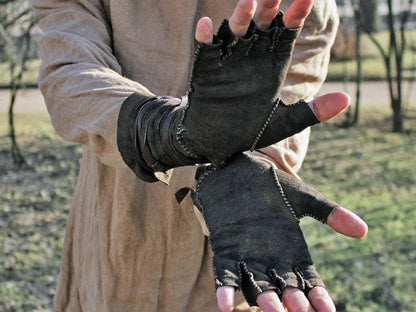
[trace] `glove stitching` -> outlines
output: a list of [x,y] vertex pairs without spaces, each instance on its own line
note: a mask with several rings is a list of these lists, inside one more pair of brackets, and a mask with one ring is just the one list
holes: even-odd
[[199,177],[197,183],[196,188],[196,192],[198,195],[198,191],[202,183],[206,177],[216,171],[217,169],[216,167],[212,165],[207,165],[209,166],[206,166],[205,172]]
[[[204,211],[205,209],[199,197],[199,192],[201,184],[208,175],[209,175],[217,169],[213,166],[207,166],[205,172],[198,178],[197,183],[195,187],[195,191],[192,197],[194,201],[194,203],[200,210],[202,214],[203,215],[204,215]],[[223,286],[223,283],[218,279],[218,275],[216,270],[215,255],[211,259],[211,268],[212,266],[213,273],[215,280],[215,284],[216,288]],[[213,233],[212,232],[208,224],[206,223],[207,228],[209,233]],[[208,240],[211,240],[210,236]],[[210,242],[211,246],[213,245]]]
[[281,36],[282,35],[285,28],[273,28],[271,31],[271,40],[272,42],[268,50],[268,52],[272,53],[277,46],[279,40]]
[[251,152],[255,150],[256,147],[264,133],[266,129],[270,123],[272,118],[278,107],[280,103],[280,100],[277,100],[271,111],[268,116],[261,129],[254,140],[254,141],[250,149]]
[[287,283],[286,282],[282,277],[278,275],[275,269],[270,269],[268,272],[268,274],[274,282],[278,288],[276,289],[275,290],[280,297],[283,293],[283,290],[287,287]]
[[221,67],[222,67],[225,60],[231,56],[233,52],[232,49],[236,46],[239,41],[239,38],[235,38],[231,43],[226,46],[226,53],[224,54],[222,50],[223,49],[220,49],[220,53],[218,61],[218,65]]
[[307,290],[306,289],[306,281],[304,277],[302,272],[301,271],[298,267],[294,267],[293,270],[296,275],[297,276],[300,283],[299,282],[298,288],[303,291]]
[[213,273],[215,280],[215,284],[216,288],[223,286],[223,284],[218,278],[218,276],[216,268],[217,266],[215,262],[215,257],[214,255],[211,259],[211,265],[213,272]]
[[254,34],[251,39],[250,43],[244,55],[244,56],[248,56],[250,52],[254,46],[255,42],[258,40],[259,36],[258,34]]
[[289,201],[284,191],[282,186],[276,173],[275,170],[272,170],[273,177],[276,185],[283,200],[285,205],[288,209],[293,219],[298,223],[300,222],[300,220],[295,212],[295,211]]
[[[187,100],[185,107],[182,112],[181,118],[178,123],[177,130],[175,138],[183,149],[188,155],[189,157],[194,158],[198,158],[198,156],[192,151],[190,149],[185,143],[183,139],[183,134],[186,130],[184,125],[184,121],[186,116],[186,113],[190,106],[190,102],[191,101]],[[190,73],[190,78],[188,82],[188,90],[186,98],[189,99],[189,95],[194,91],[192,86],[196,65],[199,59],[200,54],[202,49],[202,44],[198,43],[195,48],[193,56],[193,60],[194,59]]]
[[304,214],[301,214],[300,218],[306,217],[305,216],[314,218],[316,220],[322,222],[320,223],[325,223],[325,219],[323,219],[319,218],[312,214],[306,213],[302,213]]
[[[216,167],[209,165],[210,166],[206,166],[206,170],[198,179],[197,183],[195,187],[195,193],[194,200],[197,202],[195,203],[200,209],[202,214],[204,211],[204,207],[202,204],[202,203],[199,198],[200,190],[201,185],[205,178],[211,174],[215,171],[216,171]],[[211,231],[208,225],[207,223],[207,225],[208,230],[211,234]]]
[[193,93],[193,88],[192,86],[194,75],[196,65],[199,59],[200,53],[202,49],[202,44],[198,43],[196,46],[193,56],[193,60],[194,59],[190,73],[190,78],[188,82],[188,93]]
[[192,151],[190,149],[185,143],[183,139],[183,134],[186,130],[185,126],[184,125],[184,120],[186,116],[186,113],[190,106],[190,101],[189,103],[188,96],[187,97],[183,97],[182,100],[183,102],[186,98],[186,104],[184,109],[183,109],[181,117],[178,123],[176,134],[175,138],[187,155],[192,158],[198,158],[198,155]]
[[239,275],[240,281],[240,288],[242,291],[243,295],[247,302],[251,305],[255,305],[256,304],[255,300],[254,303],[248,296],[245,292],[243,288],[243,272],[245,273],[248,278],[249,281],[254,288],[257,293],[256,299],[258,295],[259,295],[263,292],[262,290],[257,284],[254,279],[254,277],[253,273],[249,271],[245,262],[241,261],[237,264],[238,268]]
[[[218,278],[217,269],[216,271],[217,266],[215,260],[215,254],[211,259],[211,266],[212,268],[215,281],[215,284],[216,288],[223,286],[223,284]],[[195,193],[195,196],[193,196],[194,202],[195,200],[195,205],[200,209],[202,214],[205,209],[200,200],[198,196],[198,185],[197,185]],[[208,224],[206,223],[205,223],[209,233],[213,233],[212,232]],[[211,241],[211,236],[209,236],[210,245],[213,246],[212,242]],[[204,173],[203,178],[209,174],[205,173]]]

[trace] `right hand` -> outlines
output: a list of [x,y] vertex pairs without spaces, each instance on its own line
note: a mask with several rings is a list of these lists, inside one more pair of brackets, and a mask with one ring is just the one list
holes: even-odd
[[[334,93],[320,97],[309,103],[301,101],[293,105],[285,105],[276,97],[285,77],[296,33],[282,26],[282,17],[275,18],[279,2],[274,0],[256,2],[251,0],[240,0],[229,21],[220,28],[216,43],[209,44],[213,37],[211,20],[203,18],[199,21],[195,35],[201,42],[196,48],[194,65],[186,104],[175,98],[139,96],[132,97],[124,115],[135,117],[128,123],[120,123],[125,130],[134,134],[129,136],[136,151],[129,153],[134,156],[124,157],[131,168],[137,168],[138,176],[149,181],[162,180],[163,174],[159,177],[158,172],[181,166],[210,162],[217,166],[223,165],[230,156],[236,153],[268,146],[295,134],[316,123],[328,120],[343,111],[349,104],[349,97],[343,93]],[[283,17],[283,23],[295,27],[301,26],[310,9],[311,0],[295,0]],[[250,27],[250,38],[240,39],[236,36],[244,35]],[[249,25],[252,18],[257,26]],[[217,62],[224,57],[222,65]],[[273,27],[267,28],[271,21]]]
[[178,140],[183,150],[189,151],[190,157],[205,158],[217,166],[223,165],[228,157],[235,153],[271,145],[312,125],[319,122],[304,101],[291,106],[290,115],[296,115],[295,122],[279,117],[281,104],[279,93],[286,76],[296,38],[304,21],[312,7],[312,0],[295,0],[284,16],[279,11],[279,1],[274,0],[262,1],[247,0],[240,0],[229,20],[225,20],[214,38],[210,19],[205,17],[198,22],[195,35],[198,42],[194,55],[194,61],[189,84],[188,101],[183,118],[178,128]]
[[[233,33],[237,36],[243,37],[246,33],[249,27],[251,20],[253,20],[257,27],[264,30],[267,29],[279,10],[279,0],[261,0],[257,1],[253,0],[240,0],[237,5],[230,19],[230,27]],[[284,16],[284,23],[287,28],[298,28],[303,26],[303,24],[311,9],[313,4],[313,0],[298,0],[293,3]],[[211,43],[213,38],[213,28],[211,20],[207,17],[203,17],[198,22],[195,35],[195,39],[201,43]]]

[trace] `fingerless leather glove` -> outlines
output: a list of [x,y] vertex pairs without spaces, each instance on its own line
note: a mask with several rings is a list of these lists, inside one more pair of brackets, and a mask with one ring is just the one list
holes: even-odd
[[210,234],[209,241],[214,254],[212,263],[217,287],[229,285],[241,290],[250,305],[255,305],[257,296],[264,291],[274,289],[280,296],[286,287],[297,287],[306,293],[316,286],[325,286],[314,266],[301,230],[299,226],[299,219],[305,216],[311,216],[323,222],[338,205],[311,187],[289,174],[278,169],[270,163],[249,153],[242,153],[232,157],[225,167],[219,168],[211,166],[200,166],[198,174],[198,183],[192,195],[195,204],[201,211]]
[[226,19],[222,24],[212,44],[196,44],[188,92],[182,99],[134,94],[128,98],[122,106],[119,117],[118,140],[119,149],[125,161],[136,173],[140,178],[149,181],[157,181],[154,172],[162,172],[174,167],[200,163],[212,163],[216,166],[222,166],[227,158],[236,153],[270,145],[296,133],[307,127],[319,122],[304,100],[292,105],[286,105],[279,99],[278,95],[286,75],[295,40],[300,31],[285,28],[282,21],[282,13],[279,13],[267,31],[257,29],[253,22],[244,38],[233,36]]

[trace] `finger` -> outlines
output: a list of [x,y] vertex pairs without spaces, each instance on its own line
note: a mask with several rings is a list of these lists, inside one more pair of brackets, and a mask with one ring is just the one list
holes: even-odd
[[355,238],[361,238],[365,237],[368,231],[368,227],[366,223],[357,215],[349,210],[342,207],[338,207],[329,215],[327,219],[327,223],[331,228],[340,233],[347,236]]
[[234,287],[230,286],[224,286],[218,288],[216,293],[217,297],[217,301],[219,308],[221,312],[231,312],[234,310],[235,302],[235,291]]
[[338,115],[346,109],[347,109],[350,104],[350,98],[348,94],[341,92],[335,92],[331,93],[317,97],[309,103],[309,106],[319,120],[319,121],[324,122]]
[[237,4],[236,8],[234,10],[232,15],[229,20],[229,26],[234,35],[239,36],[244,36],[248,29],[251,21],[254,16],[256,9],[257,1],[253,0],[240,0]]
[[275,291],[271,290],[270,291],[266,291],[262,293],[258,296],[256,301],[259,306],[263,311],[264,312],[285,312],[285,310],[278,296]]
[[297,288],[289,287],[284,290],[282,298],[283,303],[289,312],[296,311],[308,312],[312,312],[314,310],[313,309],[309,301],[301,290]]
[[283,17],[283,22],[287,28],[297,28],[302,27],[306,18],[309,14],[312,8],[313,4],[313,0],[295,0],[290,6],[285,13]]
[[195,34],[195,38],[198,42],[207,44],[212,43],[213,39],[213,25],[211,19],[208,17],[202,17],[198,22],[196,28]]
[[267,29],[277,14],[279,10],[279,8],[280,0],[259,0],[258,3],[257,7],[256,12],[253,19],[257,27],[263,30]]
[[333,302],[326,289],[318,286],[319,287],[315,287],[308,293],[308,297],[309,301],[314,309],[319,312],[335,312],[336,310],[335,306]]

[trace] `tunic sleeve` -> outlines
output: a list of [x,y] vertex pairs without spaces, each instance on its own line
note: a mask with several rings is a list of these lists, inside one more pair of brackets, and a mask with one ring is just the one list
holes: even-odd
[[[282,99],[287,103],[292,103],[296,102],[300,99],[310,100],[317,95],[326,77],[328,65],[330,58],[330,51],[334,41],[338,29],[339,21],[336,4],[334,0],[315,0],[313,8],[307,19],[299,37],[296,42],[285,84],[281,92]],[[262,149],[261,152],[272,158],[278,167],[286,171],[295,175],[300,169],[307,152],[309,140],[310,128],[308,128],[303,131],[289,138],[271,146]],[[291,1],[282,1],[281,8],[285,10],[289,5]]]
[[39,49],[42,59],[42,63],[39,75],[39,86],[43,94],[54,127],[60,136],[69,141],[79,143],[98,156],[102,163],[111,166],[125,166],[118,149],[117,144],[117,119],[121,105],[132,93],[151,94],[145,87],[123,76],[122,70],[113,52],[112,45],[111,26],[102,1],[92,0],[67,1],[35,0],[33,7],[40,20],[40,26],[43,32],[39,45]]

